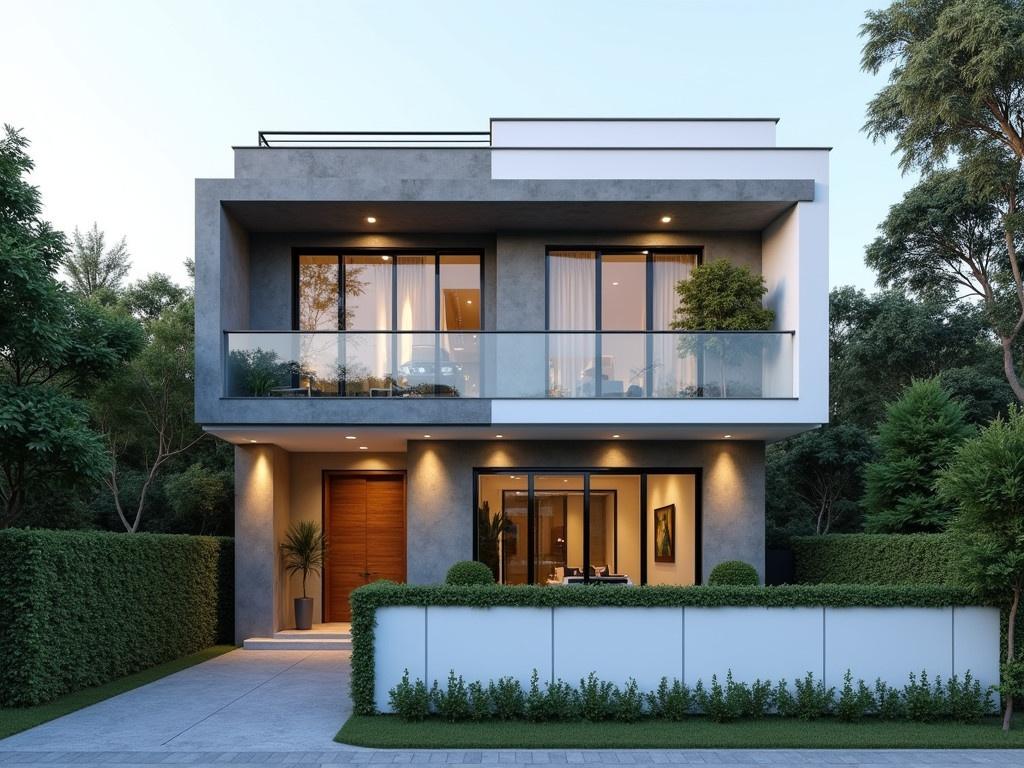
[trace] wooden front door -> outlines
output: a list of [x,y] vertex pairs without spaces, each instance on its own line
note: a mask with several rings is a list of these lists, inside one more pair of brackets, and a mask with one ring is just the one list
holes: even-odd
[[325,622],[351,621],[349,598],[354,589],[375,580],[386,579],[401,582],[406,579],[406,525],[404,476],[396,474],[328,474],[325,485],[325,529],[328,542],[326,577],[324,584]]

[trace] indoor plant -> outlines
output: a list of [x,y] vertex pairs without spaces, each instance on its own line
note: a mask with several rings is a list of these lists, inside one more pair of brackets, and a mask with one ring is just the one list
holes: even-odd
[[313,598],[307,596],[306,589],[307,578],[310,572],[322,574],[327,545],[325,537],[318,523],[311,521],[301,521],[290,526],[281,547],[285,568],[289,576],[298,573],[302,573],[302,597],[294,598],[296,629],[305,630],[312,629]]

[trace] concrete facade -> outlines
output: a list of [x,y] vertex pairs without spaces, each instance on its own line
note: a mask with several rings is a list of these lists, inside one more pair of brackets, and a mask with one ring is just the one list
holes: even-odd
[[[472,556],[474,470],[487,468],[690,469],[700,470],[701,579],[722,559],[742,559],[764,572],[764,444],[827,422],[828,149],[775,147],[775,120],[493,120],[490,147],[235,147],[235,178],[196,180],[196,419],[207,431],[236,445],[237,627],[239,640],[290,626],[299,580],[284,578],[278,548],[288,524],[323,518],[323,473],[333,470],[405,470],[407,478],[407,579],[418,584],[440,581],[451,562]],[[225,354],[230,332],[293,332],[294,254],[305,248],[464,248],[482,253],[481,323],[490,345],[480,358],[501,357],[518,373],[548,375],[542,334],[547,330],[546,250],[557,246],[649,248],[699,245],[705,263],[724,258],[764,276],[782,353],[764,353],[761,398],[555,398],[518,388],[516,376],[495,376],[496,385],[481,397],[228,397]],[[321,616],[319,578],[309,581],[316,619]]]

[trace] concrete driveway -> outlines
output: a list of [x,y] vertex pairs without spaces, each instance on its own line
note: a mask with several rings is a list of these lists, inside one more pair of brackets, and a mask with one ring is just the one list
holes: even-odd
[[676,764],[682,763],[721,766],[921,766],[953,768],[985,766],[1024,768],[1024,751],[996,750],[374,750],[346,747],[331,740],[349,714],[349,651],[235,651],[0,741],[0,768],[47,765],[51,768],[85,768],[168,765],[296,768],[340,764],[444,763],[448,766],[586,764],[587,768]]

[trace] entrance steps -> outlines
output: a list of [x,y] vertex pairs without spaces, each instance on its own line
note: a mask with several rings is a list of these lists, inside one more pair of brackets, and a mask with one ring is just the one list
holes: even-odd
[[255,637],[246,639],[242,647],[247,650],[350,650],[352,646],[351,641],[350,626],[346,623],[329,623],[327,624],[316,624],[309,630],[286,629],[277,632],[271,637]]

